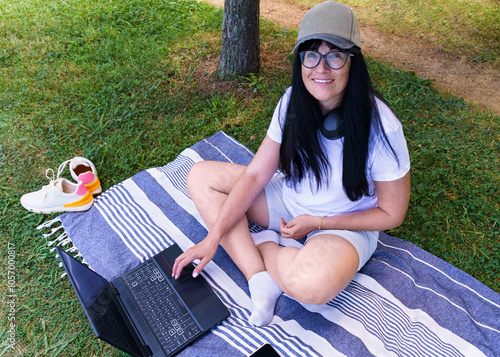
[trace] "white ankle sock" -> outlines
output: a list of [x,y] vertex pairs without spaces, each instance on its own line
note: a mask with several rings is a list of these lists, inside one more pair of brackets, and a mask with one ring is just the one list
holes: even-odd
[[251,233],[252,238],[256,246],[262,243],[270,241],[279,244],[279,237],[277,233],[275,231],[271,230],[266,230],[256,233]]
[[273,318],[276,302],[283,292],[276,283],[266,271],[262,271],[252,276],[248,282],[253,306],[251,315],[249,319],[250,323],[256,326],[263,326],[268,324]]

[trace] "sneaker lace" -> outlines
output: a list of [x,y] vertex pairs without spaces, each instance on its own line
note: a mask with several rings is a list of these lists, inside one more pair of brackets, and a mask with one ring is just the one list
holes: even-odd
[[45,175],[48,180],[49,178],[49,184],[42,187],[42,192],[44,195],[43,197],[45,198],[48,192],[54,190],[56,181],[59,176],[59,170],[58,172],[58,176],[56,179],[54,171],[52,168],[50,168],[46,170]]
[[57,171],[57,176],[56,176],[54,171],[52,168],[48,168],[45,173],[46,178],[49,179],[49,184],[42,187],[42,192],[44,196],[43,195],[44,199],[50,191],[54,192],[54,190],[56,182],[60,177],[66,166],[71,160],[67,160],[60,164]]
[[[69,160],[65,160],[67,161],[62,162],[58,168],[57,172],[57,176],[56,179],[59,179],[66,166],[71,160],[71,159]],[[46,171],[51,170],[53,174],[55,172],[51,169],[49,169]]]

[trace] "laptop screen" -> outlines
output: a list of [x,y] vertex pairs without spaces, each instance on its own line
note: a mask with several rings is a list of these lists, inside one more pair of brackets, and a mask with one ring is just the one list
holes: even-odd
[[136,356],[142,356],[141,352],[117,307],[107,287],[107,281],[99,275],[88,268],[59,248],[58,252],[66,272],[93,329],[96,336],[116,347]]

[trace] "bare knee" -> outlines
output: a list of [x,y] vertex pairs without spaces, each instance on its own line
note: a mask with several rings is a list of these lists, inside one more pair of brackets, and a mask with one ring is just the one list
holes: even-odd
[[212,176],[209,174],[210,166],[211,165],[207,165],[205,161],[200,161],[202,162],[195,163],[191,168],[186,178],[186,183],[189,196],[196,206],[198,210],[203,211],[207,206],[210,207],[211,206],[212,198],[211,185],[206,178],[208,176]]
[[227,193],[229,192],[237,179],[244,170],[244,166],[230,163],[213,161],[201,161],[194,164],[189,171],[186,179],[188,190],[197,190],[201,187],[207,186],[217,191]]
[[190,197],[200,212],[213,209],[219,206],[225,199],[243,170],[243,166],[230,163],[213,161],[201,161],[192,166],[187,176],[186,181],[188,192]]
[[199,199],[201,193],[205,194],[216,186],[214,180],[215,182],[217,174],[218,168],[218,163],[207,161],[201,161],[194,164],[191,168],[187,175],[186,180],[187,188],[189,194],[193,200]]
[[188,190],[188,192],[190,192],[194,189],[198,188],[200,185],[201,178],[205,170],[205,166],[203,165],[204,161],[202,161],[194,164],[189,171],[186,178],[186,182]]
[[[330,273],[326,274],[321,274],[321,272],[316,272],[316,274],[307,276],[305,273],[297,284],[293,284],[289,288],[289,295],[302,303],[308,304],[321,305],[328,302],[334,298],[347,286],[348,282],[343,282],[338,279],[332,278]],[[330,279],[326,277],[330,275]]]

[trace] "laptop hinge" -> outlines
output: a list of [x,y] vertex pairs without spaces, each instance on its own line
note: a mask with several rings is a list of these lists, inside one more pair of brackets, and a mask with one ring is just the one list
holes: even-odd
[[112,285],[114,284],[108,283],[108,288],[110,292],[114,295],[119,296],[120,294],[118,290]]
[[[128,318],[124,320],[127,325],[130,331],[134,331],[133,336],[137,344],[143,355],[149,356],[153,356],[152,350],[143,338],[134,323],[132,323],[133,320],[129,312],[125,309],[121,298],[119,298],[120,294],[118,289],[114,286],[113,282],[108,284],[109,289],[113,291],[113,298],[118,307],[122,314],[127,316]],[[119,284],[122,282],[118,280]]]

